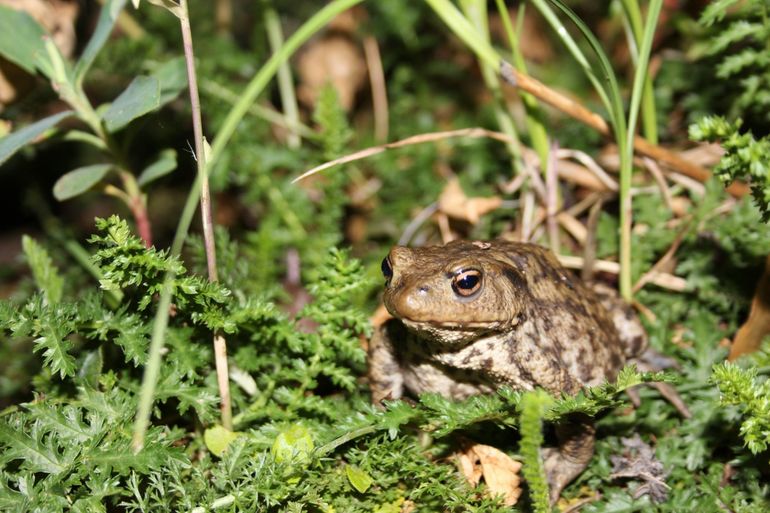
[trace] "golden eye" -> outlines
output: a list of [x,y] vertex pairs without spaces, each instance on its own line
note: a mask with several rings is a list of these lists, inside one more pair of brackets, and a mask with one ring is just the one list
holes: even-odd
[[480,290],[481,286],[481,281],[482,275],[480,271],[473,269],[459,271],[453,278],[452,287],[455,293],[460,296],[465,297],[471,296]]

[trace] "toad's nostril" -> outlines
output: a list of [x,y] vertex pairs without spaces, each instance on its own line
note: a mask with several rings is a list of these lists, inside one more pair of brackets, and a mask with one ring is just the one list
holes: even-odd
[[429,287],[425,286],[420,286],[418,289],[419,292],[423,294],[427,293],[430,289]]

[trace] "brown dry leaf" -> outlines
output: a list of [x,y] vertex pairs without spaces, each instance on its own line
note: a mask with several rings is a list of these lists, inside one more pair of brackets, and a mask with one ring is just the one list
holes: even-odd
[[483,476],[489,495],[502,495],[504,504],[510,506],[515,505],[522,492],[519,474],[521,463],[511,458],[503,452],[491,446],[480,444],[472,444],[465,451],[458,453],[458,460],[461,471],[471,485],[476,487]]
[[337,91],[341,107],[346,111],[350,111],[353,107],[356,95],[366,85],[367,67],[361,46],[353,36],[358,23],[356,17],[344,13],[330,22],[330,29],[325,35],[311,41],[297,59],[297,69],[300,80],[300,84],[297,91],[299,100],[308,107],[312,108],[315,104],[321,89],[326,83],[330,83]]
[[500,207],[502,203],[502,199],[496,196],[490,197],[481,197],[471,198],[467,197],[461,187],[457,178],[452,178],[447,184],[443,190],[438,200],[438,207],[439,211],[454,219],[463,220],[475,225],[482,216]]
[[764,272],[757,287],[751,306],[749,317],[737,332],[727,360],[734,360],[740,356],[757,350],[765,336],[770,335],[770,255],[768,255]]
[[370,323],[375,327],[379,327],[393,317],[387,310],[383,304],[380,304],[373,315],[369,319]]

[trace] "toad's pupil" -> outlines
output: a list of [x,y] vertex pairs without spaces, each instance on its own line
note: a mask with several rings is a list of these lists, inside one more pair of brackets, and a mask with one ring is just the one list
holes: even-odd
[[392,268],[388,258],[382,259],[381,268],[383,276],[387,279],[391,278],[393,274]]
[[473,289],[479,282],[479,276],[474,274],[469,274],[460,279],[456,282],[458,287],[466,290]]

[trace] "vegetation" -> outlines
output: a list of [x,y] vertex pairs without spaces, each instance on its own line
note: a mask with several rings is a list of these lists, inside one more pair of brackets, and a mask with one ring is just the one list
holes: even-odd
[[[30,15],[0,5],[0,69],[21,72],[14,101],[0,105],[0,176],[6,183],[3,199],[20,214],[7,216],[0,235],[0,331],[0,511],[225,511],[348,512],[475,511],[648,511],[761,512],[770,509],[768,446],[770,442],[770,347],[727,363],[727,342],[745,321],[770,244],[770,179],[766,88],[770,57],[765,3],[716,0],[699,12],[667,8],[662,1],[594,3],[534,0],[513,10],[505,1],[399,1],[211,2],[110,0],[80,13],[76,58],[68,58]],[[381,290],[380,260],[393,244],[437,244],[450,237],[487,239],[499,236],[539,242],[618,288],[638,306],[654,349],[678,361],[680,368],[652,374],[627,366],[615,382],[585,389],[574,397],[507,389],[457,402],[433,394],[371,406],[367,383],[365,349]],[[555,506],[549,504],[540,451],[554,442],[550,426],[578,413],[597,419],[597,455]],[[459,449],[470,443],[490,445],[522,463],[523,496],[511,508],[490,482],[473,487],[455,464]],[[667,382],[678,390],[693,416],[684,419],[648,382]],[[673,149],[693,145],[688,139],[720,142],[725,153],[679,157]],[[351,67],[342,85],[315,68],[327,53]],[[293,183],[302,172],[330,161],[338,165]],[[193,221],[201,203],[200,229]]]

